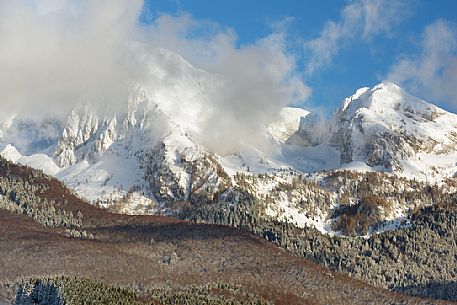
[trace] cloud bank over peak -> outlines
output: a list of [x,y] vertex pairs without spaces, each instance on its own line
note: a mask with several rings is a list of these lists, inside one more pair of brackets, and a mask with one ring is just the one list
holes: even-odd
[[[304,85],[297,71],[295,58],[286,51],[284,33],[273,31],[270,35],[250,44],[238,46],[235,31],[210,22],[197,20],[186,14],[177,16],[163,15],[149,22],[140,22],[140,17],[143,12],[143,0],[59,1],[20,0],[16,1],[0,0],[0,103],[4,112],[22,112],[35,116],[54,116],[65,117],[71,109],[87,97],[96,97],[98,108],[121,112],[125,108],[130,86],[134,83],[144,84],[152,88],[176,88],[177,76],[176,65],[164,65],[160,68],[167,76],[154,76],[145,61],[154,49],[165,48],[178,53],[195,67],[207,71],[209,81],[201,86],[205,88],[194,107],[203,111],[192,114],[199,116],[197,130],[206,130],[204,140],[210,142],[225,142],[224,147],[213,148],[228,151],[242,143],[249,143],[256,140],[267,123],[283,106],[304,101],[310,95],[310,89]],[[170,110],[180,111],[188,106],[185,95],[176,95],[176,100],[167,101]]]
[[[223,28],[216,24],[196,21],[190,15],[174,16],[165,15],[156,19],[145,31],[147,46],[153,48],[158,46],[177,52],[196,67],[203,69],[204,73],[196,77],[200,83],[188,91],[184,90],[184,95],[177,94],[174,99],[175,103],[170,104],[166,99],[161,106],[171,115],[183,118],[198,135],[203,143],[211,149],[223,153],[235,152],[241,144],[265,145],[265,126],[278,115],[284,106],[301,102],[307,99],[311,91],[302,81],[296,67],[296,58],[286,51],[286,35],[281,32],[275,32],[251,44],[238,47],[235,33],[229,29]],[[162,88],[175,85],[168,73],[176,78],[186,75],[181,71],[174,73],[175,68],[170,67],[162,78],[153,77],[155,87]],[[189,98],[188,92],[193,92]],[[202,88],[194,91],[198,86]]]

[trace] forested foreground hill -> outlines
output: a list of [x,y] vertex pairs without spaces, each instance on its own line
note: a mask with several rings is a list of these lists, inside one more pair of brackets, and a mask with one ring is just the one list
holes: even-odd
[[442,304],[438,301],[416,298],[374,287],[306,260],[282,249],[265,239],[237,229],[218,225],[199,224],[158,216],[138,216],[116,215],[87,204],[74,195],[58,181],[30,168],[14,165],[2,159],[0,163],[0,190],[1,194],[0,229],[0,294],[4,300],[17,297],[16,304],[45,304],[43,299],[52,297],[56,304],[81,304],[81,298],[91,304],[116,304],[115,298],[122,304]]

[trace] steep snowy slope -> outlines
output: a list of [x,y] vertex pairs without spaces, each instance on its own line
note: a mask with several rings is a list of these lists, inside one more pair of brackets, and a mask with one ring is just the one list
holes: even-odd
[[159,110],[157,105],[151,101],[151,95],[139,86],[132,86],[129,99],[126,103],[127,113],[119,113],[108,116],[99,114],[85,103],[70,113],[61,138],[58,143],[54,158],[62,169],[56,176],[65,182],[83,196],[91,201],[96,201],[107,204],[111,204],[120,200],[135,199],[136,204],[128,211],[123,212],[154,213],[157,207],[157,203],[148,187],[148,183],[144,178],[144,172],[141,168],[141,161],[147,151],[159,145],[161,139],[172,130],[171,123],[163,112]]
[[8,144],[1,150],[0,155],[9,161],[14,162],[12,163],[17,163],[17,162],[22,156],[13,145],[9,144]]
[[[70,114],[54,157],[56,161],[63,169],[56,175],[83,196],[92,201],[111,203],[121,199],[130,192],[143,195],[155,202],[149,213],[176,201],[193,200],[212,201],[214,196],[233,185],[232,177],[239,172],[269,172],[290,167],[287,163],[269,158],[271,154],[246,145],[235,155],[220,156],[211,152],[196,141],[182,126],[166,115],[145,90],[137,87],[133,91],[128,103],[128,113],[108,118],[84,111],[74,111]],[[280,133],[270,126],[269,131]],[[299,117],[295,120],[298,127]],[[138,206],[131,209],[143,209]],[[282,136],[285,131],[280,130]]]
[[457,116],[411,95],[392,83],[382,83],[371,89],[367,88],[360,89],[352,96],[346,99],[336,114],[331,125],[330,133],[326,143],[331,146],[337,147],[341,153],[341,164],[357,165],[360,161],[377,170],[390,171],[409,177],[415,177],[423,180],[428,179],[439,180],[452,175],[457,171],[456,163],[457,159]]
[[268,131],[274,140],[281,144],[286,142],[299,128],[301,120],[309,115],[309,111],[300,108],[286,107],[285,106],[279,114],[277,118],[270,123],[268,127]]

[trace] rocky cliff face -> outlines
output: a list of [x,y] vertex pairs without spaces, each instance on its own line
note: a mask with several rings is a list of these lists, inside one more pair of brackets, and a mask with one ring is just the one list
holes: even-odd
[[153,124],[161,119],[160,114],[157,109],[157,105],[151,102],[150,97],[145,90],[138,86],[133,86],[131,90],[130,96],[127,102],[127,113],[113,114],[108,116],[100,114],[96,107],[91,105],[90,103],[82,104],[71,112],[68,117],[65,127],[57,145],[54,155],[57,164],[61,167],[67,167],[83,160],[96,161],[103,153],[107,151],[114,142],[123,140],[130,136],[134,137],[140,133],[145,131]]

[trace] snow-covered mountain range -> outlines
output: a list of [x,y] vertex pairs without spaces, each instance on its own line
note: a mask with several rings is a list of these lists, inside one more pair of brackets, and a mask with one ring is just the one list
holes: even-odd
[[[175,53],[161,49],[150,55],[150,76],[156,79],[149,84],[131,86],[129,99],[125,101],[125,112],[103,115],[91,100],[84,101],[70,113],[65,122],[52,118],[41,120],[26,119],[17,114],[2,114],[0,121],[0,154],[7,159],[37,168],[62,180],[82,197],[106,206],[115,205],[124,213],[166,213],[173,209],[173,203],[186,201],[208,203],[227,201],[235,203],[247,194],[263,202],[265,216],[291,221],[299,226],[310,225],[322,231],[331,232],[332,212],[341,202],[344,192],[350,192],[350,183],[335,187],[340,182],[330,181],[331,174],[347,169],[363,172],[386,172],[378,177],[382,181],[394,175],[403,177],[402,192],[411,187],[410,179],[447,186],[444,181],[457,173],[457,116],[411,95],[393,83],[382,83],[372,88],[363,88],[344,100],[341,106],[330,119],[324,119],[303,109],[286,107],[264,126],[264,146],[242,142],[236,152],[223,154],[214,152],[200,141],[203,131],[199,122],[203,114],[199,100],[209,98],[205,94],[213,81],[206,72],[195,68]],[[386,196],[396,208],[383,214],[383,219],[394,221],[405,219],[412,203],[398,203],[394,195]],[[171,77],[163,67],[171,65],[180,72]],[[174,82],[163,82],[172,77]],[[158,87],[152,84],[165,84]],[[351,200],[356,201],[355,194]]]

